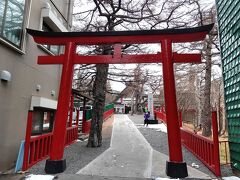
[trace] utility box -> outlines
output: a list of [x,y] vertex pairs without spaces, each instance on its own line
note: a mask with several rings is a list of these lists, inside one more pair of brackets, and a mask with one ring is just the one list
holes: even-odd
[[234,0],[216,0],[218,15],[218,19],[219,33],[221,49],[223,72],[224,87],[225,93],[225,100],[227,116],[229,132],[229,142],[231,162],[231,166],[235,169],[240,171],[240,32],[240,1]]

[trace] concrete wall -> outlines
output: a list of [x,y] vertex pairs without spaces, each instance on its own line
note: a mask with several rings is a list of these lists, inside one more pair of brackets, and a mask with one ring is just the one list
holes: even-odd
[[[30,107],[31,97],[33,95],[39,96],[50,99],[57,100],[61,71],[61,65],[37,65],[37,55],[48,55],[48,53],[37,46],[32,37],[26,34],[25,37],[25,50],[23,49],[23,54],[1,41],[0,42],[0,70],[6,70],[10,72],[12,76],[12,80],[9,82],[0,81],[0,147],[1,145],[0,152],[1,157],[0,160],[0,171],[5,171],[13,167],[14,167],[17,157],[21,140],[24,140],[27,118],[27,113]],[[29,25],[26,21],[25,26],[34,29],[39,29],[40,16],[43,3],[43,1],[35,0],[26,0],[27,6],[29,5],[29,9],[26,13],[27,15],[30,9],[29,17]],[[57,7],[58,5],[65,15],[68,9],[64,1],[58,1]],[[36,85],[38,84],[42,86],[40,91],[36,91]],[[52,89],[56,92],[56,96],[51,96]]]

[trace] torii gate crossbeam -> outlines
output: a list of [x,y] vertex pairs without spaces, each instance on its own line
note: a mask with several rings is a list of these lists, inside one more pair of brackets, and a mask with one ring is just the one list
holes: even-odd
[[[64,146],[64,142],[66,134],[66,130],[68,111],[68,105],[70,98],[72,84],[73,70],[74,64],[101,64],[106,63],[110,64],[133,63],[163,63],[163,68],[164,90],[167,124],[169,151],[169,160],[166,165],[166,174],[171,177],[176,178],[188,177],[187,166],[183,160],[181,148],[181,141],[176,99],[175,82],[174,76],[173,63],[201,63],[201,54],[178,54],[172,52],[172,43],[190,42],[203,40],[212,28],[213,24],[208,25],[195,28],[181,29],[176,29],[133,31],[96,32],[44,32],[27,29],[28,33],[33,36],[36,43],[54,45],[65,45],[65,52],[63,55],[55,56],[38,56],[38,64],[63,64],[61,81],[59,93],[57,110],[55,120],[52,145],[50,156],[46,163],[45,170],[48,173],[56,173],[63,172],[66,167],[66,162],[63,158]],[[141,44],[145,43],[157,43],[161,44],[161,53],[154,54],[134,55],[125,55],[121,53],[121,44]],[[85,56],[76,54],[76,49],[77,45],[104,45],[102,44],[114,45],[114,51],[113,55],[105,55]]]

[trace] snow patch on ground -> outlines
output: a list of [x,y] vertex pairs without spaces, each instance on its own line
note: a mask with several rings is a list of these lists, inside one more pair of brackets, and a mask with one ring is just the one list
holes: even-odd
[[26,179],[27,180],[53,180],[54,178],[54,176],[50,175],[35,175],[31,174],[27,176]]
[[157,177],[159,178],[155,178],[155,180],[178,180],[180,179],[175,179],[165,178],[161,178]]
[[144,126],[144,124],[136,124],[134,125],[138,128],[145,128],[156,129],[156,131],[158,131],[162,132],[167,133],[167,128],[165,124],[163,123],[159,124],[149,124],[148,126]]
[[[27,176],[25,180],[53,180],[54,178],[54,176],[50,175],[35,175],[31,174]],[[235,176],[230,176],[228,177],[224,177],[221,179],[226,180],[240,180],[240,178]],[[178,180],[180,179],[176,179],[164,178],[158,177],[154,179],[157,180]]]
[[240,178],[235,176],[230,176],[228,177],[224,177],[221,179],[228,180],[240,180]]
[[160,131],[166,133],[167,133],[167,128],[165,124],[163,123],[159,124],[150,124],[149,123],[148,128],[154,129],[158,129],[155,131]]

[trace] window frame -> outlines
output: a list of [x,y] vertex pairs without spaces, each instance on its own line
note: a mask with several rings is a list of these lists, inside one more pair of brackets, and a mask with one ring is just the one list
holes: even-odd
[[[20,43],[21,44],[17,45],[6,38],[1,35],[3,34],[0,34],[0,43],[5,45],[21,54],[25,54],[26,44],[26,28],[29,24],[29,20],[31,7],[32,0],[25,0],[25,3],[23,7],[24,8],[23,17],[21,33]],[[10,0],[6,0],[4,1],[8,1]]]
[[[33,131],[35,130],[33,130],[34,118],[34,113],[33,116],[32,121],[32,125],[31,136],[40,135],[49,133],[53,131],[54,122],[56,111],[55,109],[51,109],[39,107],[34,107],[33,113],[35,112],[37,112],[41,114],[41,119],[39,125],[40,123],[40,129],[38,130]],[[49,128],[46,130],[45,131],[43,126],[44,124],[44,113],[47,112],[53,113],[53,117],[50,116]]]
[[[61,13],[57,8],[55,4],[50,0],[50,4],[49,2],[50,7],[43,7],[41,10],[41,15],[39,25],[39,29],[40,31],[44,31],[43,27],[45,23],[48,27],[48,28],[52,30],[52,32],[67,32],[70,30],[61,22],[63,21],[59,21],[59,19],[55,12],[54,14],[52,10],[52,9],[56,9],[59,14],[60,12],[61,19],[63,19],[64,18]],[[44,51],[49,54],[54,56],[62,54],[64,51],[64,46],[59,45],[59,50],[58,54],[56,54],[50,50],[50,48],[45,45],[41,44],[38,44],[37,46]],[[49,22],[51,22],[54,24],[49,24]]]
[[[53,45],[41,45],[43,49],[44,48],[45,49],[53,55],[57,55],[61,54],[62,49],[60,45],[56,45],[54,46],[58,46],[58,52],[56,53],[51,50],[51,47],[52,49]],[[46,28],[47,31],[45,32],[54,32],[54,30],[47,24],[48,23],[43,20],[42,23],[42,30],[43,32]]]

